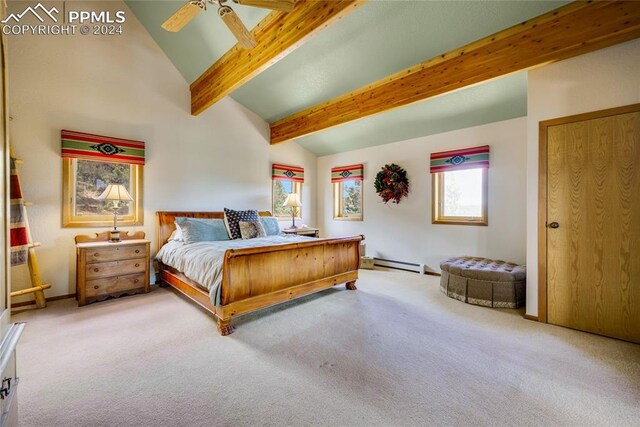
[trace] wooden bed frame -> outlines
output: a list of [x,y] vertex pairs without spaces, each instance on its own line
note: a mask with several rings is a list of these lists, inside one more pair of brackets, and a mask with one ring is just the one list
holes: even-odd
[[[221,335],[228,335],[233,332],[232,318],[326,289],[345,282],[348,290],[355,290],[360,260],[359,249],[363,236],[341,238],[317,239],[311,241],[264,247],[227,250],[224,257],[221,290],[221,305],[212,306],[208,291],[169,266],[159,263],[158,284],[171,286],[212,314],[216,317],[218,330]],[[224,212],[157,212],[157,234],[158,250],[167,242],[175,227],[174,221],[178,217],[211,218],[224,218]],[[271,212],[260,212],[259,216],[271,216]]]

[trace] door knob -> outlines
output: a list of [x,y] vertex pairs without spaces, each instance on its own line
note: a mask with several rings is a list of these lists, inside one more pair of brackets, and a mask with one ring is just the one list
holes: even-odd
[[560,227],[558,226],[560,226],[558,222],[551,222],[548,226],[553,229],[556,229]]

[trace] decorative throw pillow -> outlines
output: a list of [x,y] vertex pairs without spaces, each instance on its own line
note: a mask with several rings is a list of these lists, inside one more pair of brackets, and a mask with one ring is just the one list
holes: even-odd
[[182,232],[182,236],[185,243],[191,243],[203,241],[219,241],[230,240],[223,220],[221,219],[208,219],[181,217],[176,218],[176,223]]
[[267,236],[277,235],[281,234],[279,222],[276,217],[260,217],[260,220],[266,232]]
[[226,208],[224,208],[224,219],[227,229],[229,235],[231,239],[238,239],[242,238],[238,222],[242,221],[249,222],[255,222],[259,221],[258,210],[253,210],[237,211]]
[[253,221],[251,222],[239,221],[238,225],[239,225],[241,236],[243,240],[251,239],[259,237],[266,237],[267,235],[261,221]]

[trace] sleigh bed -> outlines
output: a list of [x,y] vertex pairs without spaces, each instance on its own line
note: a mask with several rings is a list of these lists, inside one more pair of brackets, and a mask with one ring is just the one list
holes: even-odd
[[[158,261],[157,283],[162,286],[170,286],[215,316],[220,334],[227,335],[233,332],[232,318],[307,295],[344,283],[347,289],[355,290],[360,259],[359,248],[363,236],[350,237],[322,239],[310,239],[300,242],[225,250],[222,263],[222,278],[218,292],[218,302],[214,304],[208,290],[173,267]],[[175,227],[175,218],[180,217],[205,218],[224,218],[224,212],[157,212],[157,233],[158,251],[167,243]],[[270,216],[270,212],[260,212],[259,216]]]

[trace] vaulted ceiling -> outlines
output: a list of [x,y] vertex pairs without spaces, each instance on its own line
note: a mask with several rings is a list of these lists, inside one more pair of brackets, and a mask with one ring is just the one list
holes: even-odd
[[[370,83],[391,74],[566,4],[568,1],[443,1],[371,0],[342,19],[232,93],[232,97],[267,121],[272,122]],[[323,155],[392,142],[526,115],[526,73],[521,73],[501,78],[300,138],[295,141],[317,155]],[[185,2],[179,1],[144,1],[128,0],[127,4],[188,82],[192,82],[234,45],[236,41],[214,11],[203,12],[178,33],[165,32],[159,25]],[[231,5],[250,29],[270,12],[252,7]]]

